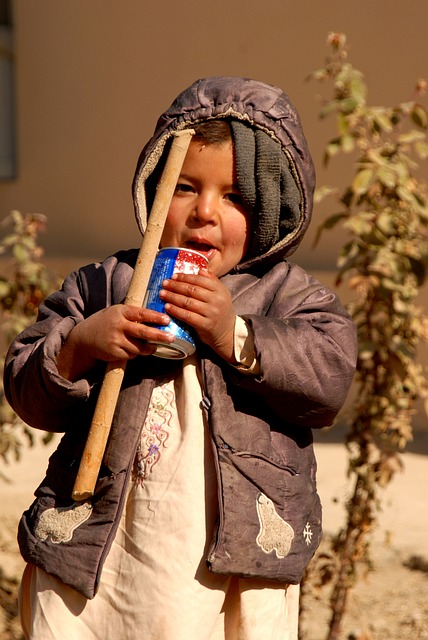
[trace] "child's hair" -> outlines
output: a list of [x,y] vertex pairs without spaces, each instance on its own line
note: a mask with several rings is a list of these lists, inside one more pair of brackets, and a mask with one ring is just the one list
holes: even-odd
[[[189,128],[193,129],[195,133],[192,137],[192,142],[196,142],[200,144],[211,145],[220,145],[229,142],[233,144],[232,130],[228,121],[223,119],[208,120],[193,124]],[[166,148],[155,169],[148,178],[145,184],[147,205],[149,212],[152,206],[156,190],[156,186],[164,168],[168,151],[170,147],[170,142],[166,144]]]
[[233,141],[231,129],[229,123],[224,119],[217,119],[213,120],[208,120],[192,125],[192,129],[196,132],[192,138],[192,141],[209,145],[222,144]]

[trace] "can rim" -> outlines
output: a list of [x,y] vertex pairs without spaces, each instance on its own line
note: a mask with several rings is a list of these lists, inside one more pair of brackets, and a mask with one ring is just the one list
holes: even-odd
[[201,257],[208,263],[209,261],[206,255],[196,250],[183,247],[179,247],[170,246],[166,247],[163,247],[158,250],[158,255],[163,251],[169,250],[184,251]]

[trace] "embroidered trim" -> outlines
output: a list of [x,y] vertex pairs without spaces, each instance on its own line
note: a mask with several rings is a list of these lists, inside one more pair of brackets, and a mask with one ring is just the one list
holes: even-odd
[[142,432],[140,441],[136,455],[133,472],[133,481],[142,487],[149,473],[153,472],[153,468],[159,461],[162,454],[162,449],[167,447],[167,442],[172,425],[173,409],[175,406],[175,398],[173,390],[171,388],[171,381],[168,381],[155,388],[153,392],[146,420]]
[[35,536],[40,540],[45,542],[49,537],[52,543],[58,544],[68,542],[72,539],[73,532],[90,517],[93,508],[91,502],[78,502],[69,507],[55,508],[50,508],[46,510],[41,514],[35,530]]
[[265,494],[259,493],[256,500],[256,504],[260,525],[260,531],[256,539],[257,545],[261,548],[263,552],[268,553],[275,551],[277,558],[283,558],[288,555],[294,535],[294,531],[290,524],[281,518],[275,509],[274,504]]

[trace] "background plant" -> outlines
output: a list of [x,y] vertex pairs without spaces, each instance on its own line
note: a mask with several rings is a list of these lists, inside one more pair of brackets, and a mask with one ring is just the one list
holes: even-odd
[[356,392],[350,415],[346,444],[349,455],[348,474],[352,482],[351,496],[347,504],[347,523],[332,540],[330,550],[323,552],[308,573],[307,580],[319,586],[329,584],[331,588],[331,616],[328,640],[338,639],[350,588],[354,585],[361,568],[371,568],[370,535],[376,525],[382,492],[402,466],[401,454],[412,437],[412,422],[417,397],[424,399],[427,410],[428,386],[423,366],[416,360],[419,343],[428,340],[428,318],[416,301],[426,277],[428,264],[428,213],[425,183],[417,175],[419,164],[428,158],[425,130],[428,125],[428,113],[418,100],[426,88],[426,81],[417,82],[414,99],[401,103],[394,107],[372,107],[367,104],[367,88],[363,74],[349,63],[344,34],[330,34],[328,42],[332,50],[323,67],[311,74],[311,79],[331,82],[332,98],[324,103],[320,117],[336,116],[337,134],[326,146],[324,161],[327,165],[338,153],[352,153],[354,173],[350,184],[341,191],[325,186],[318,191],[318,200],[328,195],[336,198],[339,210],[328,217],[319,229],[317,240],[322,232],[341,224],[347,239],[338,256],[336,285],[346,283],[355,295],[348,307],[358,330],[359,354],[355,380]]
[[[23,214],[18,211],[13,211],[0,224],[0,252],[2,271],[0,278],[0,335],[2,356],[0,360],[0,372],[2,381],[5,353],[8,345],[16,335],[35,320],[39,303],[59,285],[59,277],[42,262],[43,250],[38,244],[38,234],[46,229],[46,217],[40,214]],[[2,383],[0,389],[0,456],[6,464],[12,458],[19,460],[23,446],[33,444],[34,433],[20,419],[5,400]],[[43,441],[48,442],[50,435],[43,435]],[[5,477],[0,468],[0,475]]]

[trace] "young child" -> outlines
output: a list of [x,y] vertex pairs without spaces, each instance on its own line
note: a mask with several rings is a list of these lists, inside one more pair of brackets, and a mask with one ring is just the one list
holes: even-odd
[[[154,134],[140,156],[132,187],[139,229],[144,233],[157,182],[174,131],[189,127],[195,130],[169,211],[160,246],[186,247],[206,254],[208,266],[197,275],[181,274],[162,283],[167,315],[123,304],[138,250],[123,251],[69,275],[62,288],[41,305],[37,322],[19,335],[9,349],[5,370],[6,397],[25,422],[39,429],[65,433],[31,505],[19,524],[19,545],[27,564],[21,584],[20,607],[25,636],[34,640],[219,640],[297,639],[298,584],[321,539],[321,508],[316,489],[316,465],[312,445],[312,429],[330,425],[343,404],[352,378],[357,354],[354,326],[335,294],[286,258],[297,248],[310,222],[315,173],[296,111],[285,94],[276,87],[244,78],[217,77],[199,80],[181,94],[159,120]],[[129,360],[94,498],[77,504],[70,498],[107,361]],[[173,337],[153,325],[167,325],[170,316],[188,324],[196,334],[197,352],[181,361],[156,358],[152,341],[170,342]]]

